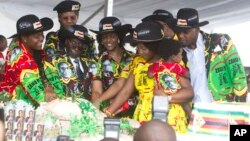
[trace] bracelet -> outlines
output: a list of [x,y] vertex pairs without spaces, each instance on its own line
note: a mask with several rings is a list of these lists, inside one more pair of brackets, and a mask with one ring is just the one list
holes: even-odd
[[106,109],[105,107],[104,112],[108,117],[114,117],[115,115],[115,114],[110,112],[107,107]]

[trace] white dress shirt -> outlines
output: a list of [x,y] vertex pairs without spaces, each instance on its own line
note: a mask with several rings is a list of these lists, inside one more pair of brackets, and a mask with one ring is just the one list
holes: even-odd
[[189,65],[190,74],[191,80],[191,84],[193,88],[194,92],[195,95],[193,101],[195,102],[193,103],[201,102],[205,103],[209,103],[213,101],[212,95],[209,90],[208,87],[207,77],[205,63],[205,55],[204,53],[205,49],[205,45],[201,34],[199,33],[195,49],[190,49],[187,47],[184,48],[187,54],[187,57]]

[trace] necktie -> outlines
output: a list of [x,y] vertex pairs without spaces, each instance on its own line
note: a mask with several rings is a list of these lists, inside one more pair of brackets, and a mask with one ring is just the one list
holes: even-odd
[[78,79],[82,79],[83,77],[83,73],[80,67],[80,63],[79,65],[80,61],[78,58],[74,60],[76,68],[76,72]]

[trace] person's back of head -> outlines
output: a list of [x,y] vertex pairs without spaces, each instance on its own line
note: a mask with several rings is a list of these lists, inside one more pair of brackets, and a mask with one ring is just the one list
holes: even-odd
[[151,120],[140,127],[136,132],[134,136],[134,141],[176,141],[176,135],[174,129],[168,124],[162,121],[158,120]]
[[117,139],[111,138],[105,138],[101,140],[99,141],[119,141]]

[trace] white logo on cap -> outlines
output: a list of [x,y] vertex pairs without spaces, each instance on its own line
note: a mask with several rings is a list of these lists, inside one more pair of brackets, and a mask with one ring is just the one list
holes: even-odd
[[82,38],[84,38],[84,32],[78,31],[76,30],[74,33],[75,36]]
[[21,22],[19,25],[19,29],[23,29],[28,28],[32,26],[30,22]]
[[36,30],[42,27],[42,25],[40,21],[33,23],[34,30],[35,28]]
[[78,11],[80,7],[79,5],[72,5],[72,11]]
[[[169,15],[168,13],[158,13],[158,15],[170,16]],[[156,15],[157,15],[157,14],[156,13]]]
[[108,30],[113,29],[113,28],[112,24],[103,24],[103,30]]
[[118,20],[114,22],[113,25],[118,26],[122,25],[120,24],[122,23]]
[[183,19],[178,19],[177,24],[179,26],[187,26],[187,20]]
[[193,15],[195,16],[189,18],[189,21],[194,20],[195,20],[199,17],[197,15]]
[[151,32],[148,30],[141,30],[143,31],[139,31],[138,34],[139,35],[141,36],[149,34]]

